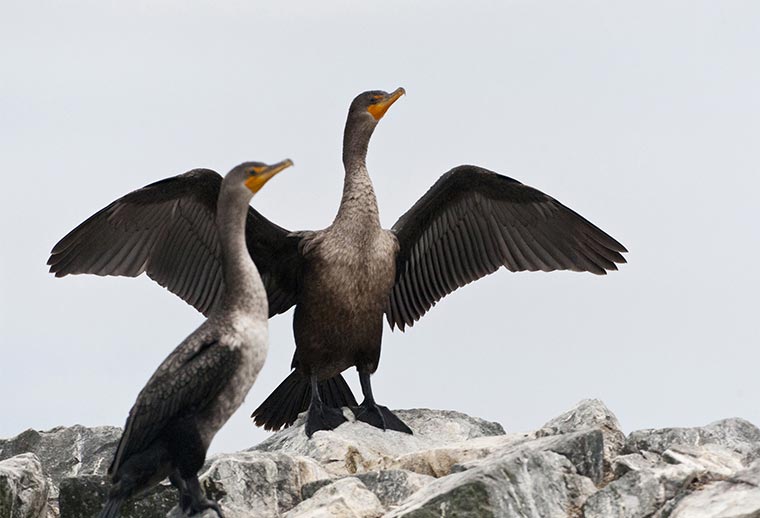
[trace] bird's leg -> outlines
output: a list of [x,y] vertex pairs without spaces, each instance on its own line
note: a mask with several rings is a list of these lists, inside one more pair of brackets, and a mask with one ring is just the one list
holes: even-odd
[[179,496],[179,505],[182,511],[186,513],[189,511],[191,503],[191,498],[186,483],[182,478],[178,470],[175,469],[170,475],[169,479],[173,486],[178,490]]
[[348,419],[343,414],[341,409],[330,407],[323,403],[318,390],[318,380],[316,375],[312,374],[310,377],[311,389],[311,400],[307,416],[305,431],[309,438],[317,431],[322,430],[333,430]]
[[220,518],[224,518],[224,515],[219,504],[215,501],[207,498],[204,493],[201,487],[197,475],[183,480],[187,489],[190,502],[188,515],[191,516],[202,512],[207,509],[213,509]]
[[412,434],[412,430],[402,421],[386,407],[376,404],[372,391],[369,371],[358,369],[362,391],[364,396],[364,401],[357,407],[351,408],[357,420],[361,421],[383,430],[393,430],[405,433]]

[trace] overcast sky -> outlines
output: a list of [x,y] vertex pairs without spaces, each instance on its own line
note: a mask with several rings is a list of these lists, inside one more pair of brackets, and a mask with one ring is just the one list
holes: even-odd
[[[378,125],[367,157],[385,227],[390,227],[443,172],[461,163],[475,163],[537,187],[585,216],[627,246],[629,264],[607,277],[565,272],[512,274],[505,269],[449,295],[407,333],[385,331],[381,364],[373,380],[378,401],[393,408],[426,407],[457,410],[499,422],[510,432],[535,428],[583,398],[600,398],[616,413],[625,429],[698,425],[736,415],[760,424],[758,288],[760,156],[760,3],[749,1],[493,1],[298,1],[261,3],[251,1],[5,2],[0,6],[0,231],[0,437],[61,425],[122,425],[139,390],[164,357],[203,320],[201,314],[146,278],[52,277],[44,266],[53,243],[91,214],[134,188],[200,166],[224,172],[244,160],[276,161],[290,156],[297,165],[268,185],[252,203],[271,220],[289,229],[319,229],[329,224],[337,210],[343,178],[340,144],[348,104],[361,90],[406,88],[407,93]],[[211,451],[230,451],[253,445],[269,435],[251,425],[248,415],[288,373],[294,346],[291,311],[270,321],[269,359],[243,406],[217,437]],[[359,395],[355,371],[345,373]]]

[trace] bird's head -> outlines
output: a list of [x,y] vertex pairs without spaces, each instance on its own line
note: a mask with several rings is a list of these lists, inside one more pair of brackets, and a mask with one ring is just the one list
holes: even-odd
[[368,144],[372,134],[378,122],[394,102],[406,93],[402,87],[391,93],[380,91],[368,91],[360,94],[351,102],[344,132],[343,153],[343,161],[346,168],[352,168],[364,162],[366,156]]
[[393,92],[389,93],[382,91],[369,91],[359,94],[352,102],[349,109],[349,118],[354,117],[361,118],[374,125],[382,118],[391,105],[397,101],[406,91],[400,87]]
[[246,162],[237,166],[230,171],[225,179],[225,184],[234,189],[250,197],[254,195],[273,177],[285,169],[293,165],[293,163],[289,158],[272,165],[270,165],[260,162]]

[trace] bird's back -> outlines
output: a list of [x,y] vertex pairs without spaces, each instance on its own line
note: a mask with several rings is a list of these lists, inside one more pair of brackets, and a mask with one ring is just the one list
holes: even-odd
[[147,449],[176,421],[191,415],[195,417],[206,449],[215,434],[239,405],[255,380],[266,355],[267,339],[265,321],[263,330],[254,323],[245,325],[227,326],[210,318],[172,351],[156,370],[138,396],[130,412],[109,473],[117,477],[120,466],[131,456]]

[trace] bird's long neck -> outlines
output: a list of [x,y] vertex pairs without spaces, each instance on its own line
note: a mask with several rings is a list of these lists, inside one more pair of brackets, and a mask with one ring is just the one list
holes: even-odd
[[257,269],[252,260],[246,245],[245,227],[247,218],[249,197],[225,189],[223,184],[218,201],[216,222],[221,245],[224,289],[219,307],[225,314],[231,312],[242,312],[249,315],[263,314],[265,319],[268,313],[266,292]]
[[345,170],[344,186],[340,206],[334,224],[348,223],[352,224],[380,226],[378,207],[374,189],[366,165],[366,156],[369,142],[375,126],[362,121],[357,121],[349,118],[344,132],[343,153],[343,162]]

